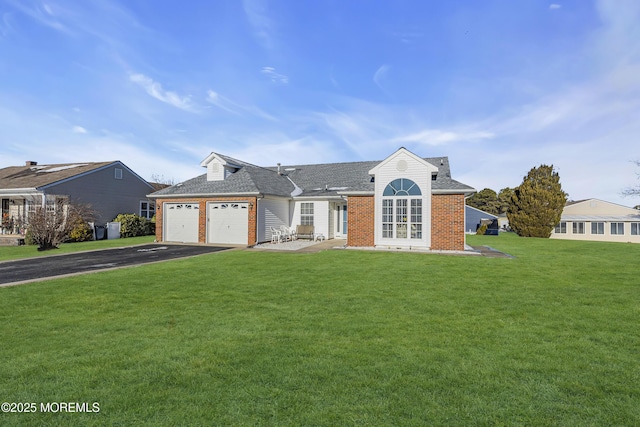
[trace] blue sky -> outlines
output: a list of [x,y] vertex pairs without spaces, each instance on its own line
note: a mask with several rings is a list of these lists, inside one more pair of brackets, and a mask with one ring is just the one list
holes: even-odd
[[638,0],[564,1],[514,0],[450,1],[280,0],[152,1],[0,0],[0,167],[23,164],[27,159],[45,163],[120,160],[146,179],[156,175],[179,182],[205,172],[199,164],[212,150],[263,166],[383,159],[402,146],[423,157],[449,156],[454,178],[478,189],[518,186],[530,168],[542,164],[554,164],[571,199],[595,197],[633,207],[640,200],[620,197],[623,188],[639,184],[633,160],[640,159],[640,6]]

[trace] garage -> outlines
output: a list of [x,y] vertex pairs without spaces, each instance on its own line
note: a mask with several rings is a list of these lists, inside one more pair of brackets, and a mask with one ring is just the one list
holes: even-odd
[[199,212],[199,207],[198,203],[164,203],[164,221],[165,225],[164,236],[164,241],[174,242],[197,243],[198,241]]
[[248,203],[244,202],[212,202],[208,204],[208,218],[207,243],[216,244],[229,244],[248,245]]

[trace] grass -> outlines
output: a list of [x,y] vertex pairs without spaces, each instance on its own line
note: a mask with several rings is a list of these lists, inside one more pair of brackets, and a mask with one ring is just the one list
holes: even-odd
[[231,251],[182,260],[0,289],[0,402],[100,402],[100,413],[0,414],[1,425],[322,425],[537,425],[638,425],[640,421],[640,282],[636,274],[640,245],[516,238],[510,236],[470,236],[469,244],[491,246],[516,256],[512,259],[330,250],[316,254],[302,254]]
[[86,242],[66,243],[61,244],[59,248],[47,251],[38,251],[36,245],[22,246],[17,247],[13,246],[0,246],[0,261],[4,261],[41,256],[45,256],[84,251],[104,249],[150,243],[154,242],[155,236],[143,236],[139,237],[93,241]]

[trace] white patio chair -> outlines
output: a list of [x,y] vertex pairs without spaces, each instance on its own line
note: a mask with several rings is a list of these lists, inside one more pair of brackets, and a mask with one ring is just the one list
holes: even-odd
[[290,231],[289,227],[282,225],[281,224],[280,229],[281,235],[284,241],[291,240],[293,240],[292,235]]
[[270,226],[271,238],[271,243],[280,243],[282,240],[282,234],[280,230],[275,228],[275,227]]

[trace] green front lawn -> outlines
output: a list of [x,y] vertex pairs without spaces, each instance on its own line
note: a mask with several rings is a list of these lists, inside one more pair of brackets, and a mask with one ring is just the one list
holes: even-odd
[[0,289],[0,402],[99,402],[100,413],[0,414],[1,425],[323,425],[327,426],[370,425],[532,425],[638,425],[640,421],[640,281],[637,273],[640,245],[529,239],[510,236],[470,236],[469,244],[486,244],[514,255],[515,259],[341,250],[309,254],[232,251],[163,263]]

